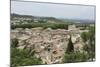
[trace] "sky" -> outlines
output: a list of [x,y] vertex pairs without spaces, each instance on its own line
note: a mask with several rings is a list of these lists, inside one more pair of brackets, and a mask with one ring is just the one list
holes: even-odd
[[29,2],[15,1],[11,1],[11,13],[14,13],[24,15],[40,16],[49,17],[61,18],[68,19],[82,19],[95,20],[95,6],[90,6],[76,5],[58,4],[45,3]]

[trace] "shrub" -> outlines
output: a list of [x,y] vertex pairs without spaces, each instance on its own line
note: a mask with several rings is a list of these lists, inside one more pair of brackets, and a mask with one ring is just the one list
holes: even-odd
[[65,53],[63,60],[64,63],[69,63],[80,62],[84,62],[89,60],[89,55],[84,53],[76,52],[71,52],[69,53]]
[[33,55],[30,56],[29,54],[29,50],[26,49],[24,50],[19,49],[15,48],[11,48],[11,67],[21,66],[32,65],[37,65],[42,63],[42,62],[41,58],[37,58]]
[[16,39],[12,39],[11,42],[11,47],[16,48],[14,47],[18,47],[18,39],[14,38]]
[[87,32],[83,32],[81,35],[81,37],[85,43],[88,39],[89,41],[89,33]]
[[[92,61],[94,57],[95,59],[95,27],[93,26],[89,26],[88,30],[90,31],[88,32],[83,32],[81,35],[81,37],[86,44],[87,45],[84,45],[83,49],[88,52],[88,53]],[[89,44],[86,43],[87,41],[88,43]]]

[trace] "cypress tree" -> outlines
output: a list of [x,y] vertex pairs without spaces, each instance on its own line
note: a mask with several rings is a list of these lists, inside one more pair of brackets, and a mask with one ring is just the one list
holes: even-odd
[[70,35],[69,41],[66,52],[69,53],[69,52],[73,52],[74,51],[74,47],[71,39],[71,37]]

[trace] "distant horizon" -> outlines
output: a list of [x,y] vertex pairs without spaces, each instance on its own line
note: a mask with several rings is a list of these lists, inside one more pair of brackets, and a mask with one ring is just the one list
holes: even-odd
[[12,14],[27,15],[35,16],[44,17],[52,17],[56,18],[69,19],[85,20],[95,20],[95,7],[93,6],[87,6],[73,5],[65,5],[61,4],[60,6],[60,4],[56,4],[42,3],[28,2],[20,1],[22,2],[18,1],[11,1],[11,12]]
[[[24,15],[36,17],[50,17],[58,19],[64,19],[68,20],[66,19],[71,20],[85,20],[94,21],[96,20],[85,19],[73,18],[58,18],[50,16],[37,16],[24,14]],[[11,13],[12,14],[23,15],[23,14]]]

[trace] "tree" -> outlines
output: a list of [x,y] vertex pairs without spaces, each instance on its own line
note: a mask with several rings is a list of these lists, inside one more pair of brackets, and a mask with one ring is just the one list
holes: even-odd
[[74,51],[74,47],[71,39],[71,37],[70,35],[69,42],[67,48],[66,53],[69,52],[67,53],[72,52]]

